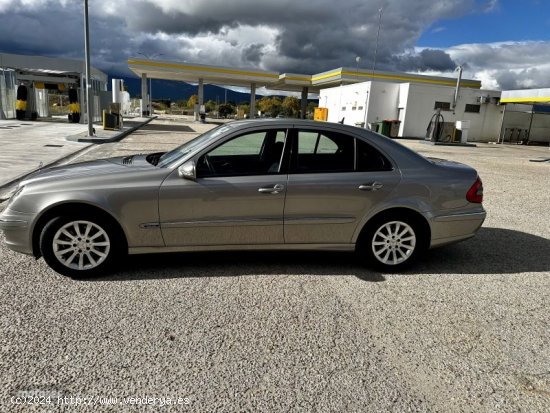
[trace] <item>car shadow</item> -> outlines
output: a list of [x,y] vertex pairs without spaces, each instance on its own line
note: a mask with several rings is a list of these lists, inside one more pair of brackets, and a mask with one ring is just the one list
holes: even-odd
[[234,277],[252,275],[307,275],[340,276],[350,275],[358,277],[366,281],[375,282],[386,281],[383,275],[364,266],[355,254],[342,252],[300,251],[212,251],[204,252],[169,253],[146,255],[131,255],[119,266],[119,270],[111,274],[96,278],[86,279],[90,281],[124,281],[150,279],[161,279],[187,277]]
[[[233,277],[251,275],[307,275],[340,276],[352,275],[365,281],[376,282],[386,281],[385,275],[366,266],[357,255],[343,252],[295,251],[255,251],[217,252],[200,252],[140,255],[129,256],[120,266],[118,271],[103,277],[87,279],[87,281],[125,281],[149,279],[162,279],[188,277]],[[527,272],[550,272],[550,240],[519,231],[497,228],[481,228],[475,237],[457,244],[430,250],[409,269],[400,274],[509,274]]]
[[514,230],[499,228],[486,228],[482,227],[478,232],[475,237],[460,243],[430,250],[408,273],[428,273],[493,274],[507,274],[529,272],[550,272],[550,239],[545,238]]

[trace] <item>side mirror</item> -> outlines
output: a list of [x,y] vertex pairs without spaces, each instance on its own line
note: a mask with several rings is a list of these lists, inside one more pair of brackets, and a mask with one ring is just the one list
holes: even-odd
[[178,168],[178,174],[181,178],[189,180],[196,181],[197,178],[196,173],[196,165],[194,161],[190,160],[185,163]]

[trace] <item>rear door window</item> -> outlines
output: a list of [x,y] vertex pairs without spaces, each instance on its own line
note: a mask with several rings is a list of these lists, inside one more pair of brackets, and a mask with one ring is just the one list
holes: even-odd
[[293,161],[291,172],[296,173],[348,172],[354,171],[354,138],[343,134],[328,131],[298,130],[296,136],[297,142],[296,149],[296,155]]

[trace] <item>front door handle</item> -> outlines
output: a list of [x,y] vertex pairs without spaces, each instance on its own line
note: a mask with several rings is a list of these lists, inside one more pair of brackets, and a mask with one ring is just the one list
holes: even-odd
[[260,187],[258,190],[258,192],[262,193],[273,194],[277,194],[284,190],[284,185],[280,184],[277,184],[272,186],[266,187]]
[[379,182],[372,182],[374,183],[363,184],[358,187],[360,190],[367,191],[375,191],[381,189],[383,186],[383,184]]

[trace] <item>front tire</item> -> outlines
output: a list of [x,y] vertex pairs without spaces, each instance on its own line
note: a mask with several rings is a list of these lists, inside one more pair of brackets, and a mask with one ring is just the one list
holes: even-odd
[[81,278],[105,273],[112,265],[120,252],[120,240],[113,228],[105,219],[68,217],[55,217],[43,228],[40,238],[40,250],[47,264],[58,273],[75,278]]
[[365,255],[370,263],[376,268],[382,271],[389,272],[394,272],[402,270],[411,265],[425,248],[426,242],[426,237],[421,228],[414,220],[391,217],[379,219],[370,224],[362,241],[359,248],[359,252]]

